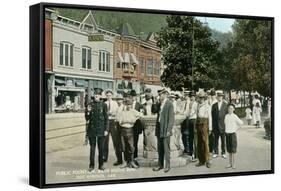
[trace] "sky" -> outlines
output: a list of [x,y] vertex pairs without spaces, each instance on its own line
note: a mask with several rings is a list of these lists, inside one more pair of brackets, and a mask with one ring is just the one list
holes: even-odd
[[222,18],[208,17],[197,17],[200,21],[205,22],[206,19],[207,22],[209,27],[213,29],[217,30],[221,32],[228,32],[232,31],[232,28],[231,27],[235,20],[235,19]]

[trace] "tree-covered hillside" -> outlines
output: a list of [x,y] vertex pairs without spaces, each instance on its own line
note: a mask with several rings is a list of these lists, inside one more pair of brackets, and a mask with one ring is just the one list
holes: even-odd
[[[144,33],[155,32],[159,31],[162,27],[166,26],[166,16],[164,15],[155,14],[133,13],[126,12],[104,11],[97,11],[93,10],[93,14],[94,14],[98,24],[102,28],[113,31],[117,31],[117,30],[121,24],[125,23],[129,23],[132,27],[133,28],[135,33],[137,34]],[[89,10],[71,9],[58,9],[60,8],[56,9],[60,15],[76,20],[81,21],[87,15],[88,11]]]

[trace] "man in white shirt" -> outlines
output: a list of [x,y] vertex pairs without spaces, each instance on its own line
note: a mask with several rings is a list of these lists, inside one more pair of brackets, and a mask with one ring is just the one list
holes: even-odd
[[211,115],[209,107],[210,107],[205,101],[205,92],[201,91],[198,96],[199,100],[197,112],[196,128],[197,130],[197,148],[199,163],[195,165],[198,167],[201,166],[206,165],[207,169],[211,167],[209,151],[209,144],[208,140],[209,132],[209,125],[208,121]]
[[135,164],[134,159],[134,149],[135,151],[134,142],[134,132],[133,127],[135,123],[142,115],[143,114],[139,112],[132,107],[133,103],[132,99],[128,98],[126,101],[126,105],[122,112],[121,112],[119,120],[119,124],[121,128],[121,134],[124,146],[124,151],[126,163],[119,168],[131,167],[134,168],[138,168],[138,165]]
[[195,162],[197,157],[197,137],[196,124],[197,114],[198,104],[195,99],[196,93],[193,91],[191,91],[189,95],[190,99],[189,105],[188,119],[188,135],[189,154],[192,158],[192,162]]
[[107,101],[105,102],[108,108],[109,127],[109,132],[107,136],[105,137],[104,152],[104,162],[107,162],[108,158],[109,146],[109,134],[111,134],[113,144],[117,160],[113,165],[115,166],[123,164],[122,163],[122,153],[120,153],[120,149],[119,148],[120,144],[117,138],[118,138],[118,133],[117,128],[115,125],[115,120],[116,114],[118,107],[118,105],[116,101],[112,100],[113,93],[112,90],[106,90],[105,92],[107,99]]

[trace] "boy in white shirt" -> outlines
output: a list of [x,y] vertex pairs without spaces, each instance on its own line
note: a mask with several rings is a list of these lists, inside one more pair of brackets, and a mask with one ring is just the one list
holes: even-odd
[[243,123],[236,114],[233,113],[235,109],[235,105],[233,104],[229,104],[228,107],[228,114],[226,114],[224,122],[225,122],[226,143],[227,152],[229,153],[229,165],[225,168],[230,168],[234,169],[236,168],[235,163],[235,159],[234,157],[237,150],[237,139],[236,132],[240,127]]

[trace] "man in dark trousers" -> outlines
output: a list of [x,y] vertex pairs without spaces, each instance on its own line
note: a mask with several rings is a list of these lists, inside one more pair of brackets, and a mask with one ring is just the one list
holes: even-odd
[[[160,102],[156,103],[153,107],[153,113],[157,113],[156,124],[155,135],[157,138],[158,162],[158,166],[154,168],[153,167],[153,171],[158,171],[164,168],[165,173],[169,172],[170,168],[170,136],[172,136],[172,130],[174,123],[175,117],[173,103],[167,99],[167,97],[168,91],[164,88],[165,89],[158,90],[159,98]],[[165,169],[164,166],[164,160],[165,162]]]
[[221,141],[221,151],[222,157],[226,159],[225,148],[226,148],[225,139],[225,124],[224,122],[225,116],[227,113],[227,105],[226,101],[223,100],[224,96],[223,92],[218,92],[217,95],[217,102],[212,105],[212,111],[211,109],[212,119],[212,131],[214,134],[214,151],[213,158],[216,158],[218,155],[218,151],[219,137]]
[[[138,146],[139,136],[142,132],[143,131],[143,127],[142,123],[140,119],[137,119],[133,127],[134,137],[134,162],[135,162],[137,166],[138,164],[136,160],[136,159],[138,156]],[[131,90],[129,97],[133,102],[132,108],[139,112],[143,107],[137,100],[137,95],[135,90]]]
[[98,88],[97,88],[93,90],[95,91],[95,93],[93,103],[92,101],[89,105],[89,111],[86,116],[86,119],[89,120],[89,123],[86,130],[86,134],[85,145],[90,144],[90,158],[89,171],[90,171],[94,170],[95,166],[95,155],[96,143],[98,146],[98,161],[99,165],[98,169],[100,170],[104,170],[103,161],[104,139],[105,137],[108,133],[108,116],[107,105],[102,101],[101,100],[102,89]]

